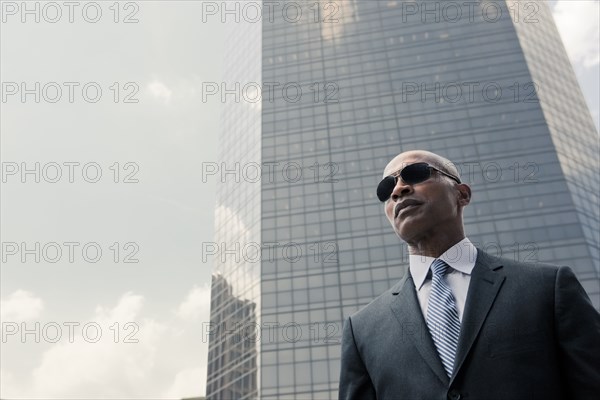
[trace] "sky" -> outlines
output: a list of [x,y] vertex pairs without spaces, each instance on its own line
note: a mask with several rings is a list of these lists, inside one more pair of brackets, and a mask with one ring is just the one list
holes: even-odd
[[[0,157],[2,162],[1,218],[2,264],[0,272],[0,318],[2,325],[0,360],[0,398],[180,398],[204,394],[208,345],[206,331],[209,318],[211,261],[201,259],[201,244],[213,241],[216,179],[202,179],[202,166],[218,160],[220,101],[202,99],[202,83],[223,81],[225,26],[218,18],[203,18],[201,1],[158,1],[114,2],[78,2],[72,13],[59,2],[60,20],[56,9],[39,2],[40,21],[28,14],[22,23],[20,2],[2,2],[0,76],[2,84]],[[599,120],[599,9],[597,1],[557,1],[552,3],[555,20],[596,124]]]

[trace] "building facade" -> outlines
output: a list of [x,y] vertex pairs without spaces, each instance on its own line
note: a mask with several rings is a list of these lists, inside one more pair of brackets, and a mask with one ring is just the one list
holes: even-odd
[[[599,212],[600,198],[598,135],[546,3],[539,1],[418,2],[345,0],[337,2],[320,1],[279,3],[259,23],[238,25],[236,42],[231,54],[232,80],[261,83],[262,95],[259,103],[252,97],[225,104],[222,139],[222,162],[262,166],[259,183],[247,173],[238,183],[227,179],[218,190],[216,241],[243,252],[258,243],[261,257],[252,257],[248,251],[236,260],[232,250],[215,258],[211,320],[216,325],[209,346],[207,398],[324,399],[337,398],[341,330],[344,319],[392,286],[406,271],[409,259],[405,245],[396,237],[374,192],[386,163],[400,152],[418,148],[436,152],[454,161],[473,191],[472,202],[465,211],[465,229],[472,242],[490,253],[523,261],[537,261],[572,266],[597,308],[600,303]],[[236,334],[243,343],[225,345]]]

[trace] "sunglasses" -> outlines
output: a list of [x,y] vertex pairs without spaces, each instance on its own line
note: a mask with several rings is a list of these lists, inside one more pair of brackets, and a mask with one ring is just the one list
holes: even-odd
[[431,178],[432,174],[432,171],[436,171],[452,179],[460,184],[461,180],[454,176],[423,162],[424,163],[416,163],[408,165],[396,173],[386,177],[380,182],[377,188],[377,197],[382,202],[388,201],[398,181],[398,176],[400,176],[403,182],[409,185],[417,184],[425,181]]

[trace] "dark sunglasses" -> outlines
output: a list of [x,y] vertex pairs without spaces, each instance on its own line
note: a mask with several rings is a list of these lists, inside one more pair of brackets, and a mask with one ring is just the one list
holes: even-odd
[[408,165],[398,172],[392,175],[385,177],[379,184],[377,188],[377,195],[380,201],[383,202],[387,201],[390,197],[397,183],[398,177],[399,175],[403,182],[409,185],[417,184],[425,181],[431,178],[432,171],[436,171],[452,179],[460,184],[461,180],[454,176],[423,162],[424,163],[416,163]]

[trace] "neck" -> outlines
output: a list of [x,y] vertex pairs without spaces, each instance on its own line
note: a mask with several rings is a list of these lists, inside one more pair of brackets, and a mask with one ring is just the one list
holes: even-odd
[[453,246],[465,238],[464,232],[461,228],[461,230],[452,234],[436,234],[435,236],[409,242],[408,243],[409,255],[418,255],[437,258]]

